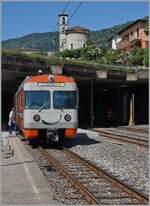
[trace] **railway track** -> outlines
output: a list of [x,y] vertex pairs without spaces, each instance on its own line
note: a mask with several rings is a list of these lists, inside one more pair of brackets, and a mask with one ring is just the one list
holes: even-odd
[[132,188],[128,185],[123,183],[122,181],[118,180],[96,166],[90,162],[84,159],[71,151],[64,148],[63,150],[51,149],[43,149],[42,147],[38,147],[40,152],[49,163],[55,167],[55,169],[60,171],[62,175],[67,179],[68,186],[72,186],[76,188],[79,192],[78,198],[80,196],[85,199],[86,199],[87,203],[92,204],[119,204],[117,205],[126,204],[148,204],[148,197]]
[[96,131],[101,135],[108,138],[115,140],[118,140],[122,142],[130,143],[134,144],[147,148],[149,147],[148,140],[144,139],[140,139],[135,137],[133,138],[132,136],[132,138],[128,136],[120,135],[122,134],[116,134],[115,132],[115,134],[105,131],[93,130]]
[[148,128],[137,128],[131,127],[133,128],[127,127],[121,127],[118,129],[123,130],[125,130],[135,132],[144,133],[148,134]]

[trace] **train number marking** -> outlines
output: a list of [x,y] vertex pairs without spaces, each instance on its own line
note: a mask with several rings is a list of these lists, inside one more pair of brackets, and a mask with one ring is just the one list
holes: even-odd
[[43,87],[64,87],[65,85],[65,83],[56,83],[44,82],[40,82],[36,84],[38,84],[38,86]]

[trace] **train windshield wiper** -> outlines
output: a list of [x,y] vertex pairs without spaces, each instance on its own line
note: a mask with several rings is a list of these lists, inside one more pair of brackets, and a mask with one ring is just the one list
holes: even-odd
[[38,111],[41,112],[43,108],[44,109],[45,108],[47,104],[46,103],[42,103],[44,104],[40,107]]

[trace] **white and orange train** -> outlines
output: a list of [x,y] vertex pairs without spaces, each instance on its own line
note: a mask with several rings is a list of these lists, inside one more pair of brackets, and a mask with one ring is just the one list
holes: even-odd
[[78,91],[76,82],[72,78],[60,75],[42,74],[43,75],[31,76],[27,77],[21,84],[16,92],[14,101],[16,118],[16,122],[18,125],[20,133],[26,138],[30,140],[41,138],[46,139],[47,131],[53,131],[57,132],[58,140],[61,144],[64,137],[69,138],[73,138],[76,134],[78,126]]

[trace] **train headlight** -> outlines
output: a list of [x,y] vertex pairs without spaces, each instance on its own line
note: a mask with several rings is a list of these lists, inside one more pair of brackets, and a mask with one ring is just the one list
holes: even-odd
[[40,115],[37,114],[33,116],[33,120],[36,121],[40,121],[41,117],[40,119]]
[[66,121],[70,121],[71,119],[71,115],[70,114],[66,114],[64,117],[64,118]]
[[48,78],[49,83],[50,82],[54,82],[55,78],[53,75],[49,75]]

